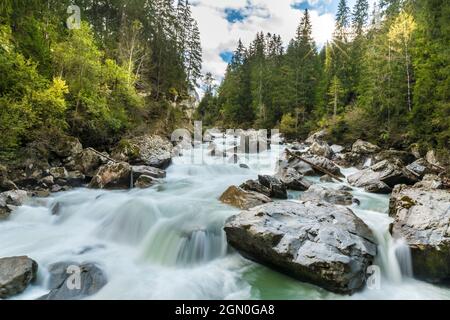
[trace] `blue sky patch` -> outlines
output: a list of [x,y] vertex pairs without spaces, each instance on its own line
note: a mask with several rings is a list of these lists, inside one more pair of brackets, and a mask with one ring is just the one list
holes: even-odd
[[233,23],[240,22],[244,21],[247,17],[247,16],[244,12],[244,10],[233,9],[231,8],[226,8],[224,12],[225,12],[226,18],[228,22]]
[[291,4],[291,8],[295,9],[296,10],[304,11],[305,9],[318,11],[319,14],[330,13],[334,13],[337,11],[337,7],[338,1],[336,0],[331,1],[323,0],[318,1],[314,4],[310,4],[310,1],[306,0],[298,0]]
[[233,52],[229,51],[224,51],[220,53],[220,56],[223,61],[227,63],[230,63],[233,57]]

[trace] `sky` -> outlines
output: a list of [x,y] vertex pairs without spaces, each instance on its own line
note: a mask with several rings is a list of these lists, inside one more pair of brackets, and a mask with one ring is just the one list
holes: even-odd
[[[203,73],[211,72],[218,82],[222,79],[233,52],[240,38],[247,47],[259,31],[280,34],[285,45],[293,38],[304,9],[308,8],[310,12],[313,26],[313,36],[319,48],[331,38],[334,30],[334,18],[339,0],[190,0],[194,18],[198,21],[200,30],[203,50]],[[348,4],[352,8],[357,0],[348,0]],[[368,0],[372,3],[376,0]]]

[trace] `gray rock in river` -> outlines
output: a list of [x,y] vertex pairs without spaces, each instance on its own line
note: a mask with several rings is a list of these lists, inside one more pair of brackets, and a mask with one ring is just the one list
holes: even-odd
[[264,186],[257,180],[249,180],[238,186],[242,189],[246,191],[249,191],[259,193],[264,195],[270,198],[271,196],[271,190],[268,188]]
[[109,163],[99,168],[97,172],[90,182],[89,187],[96,189],[127,189],[131,188],[131,167],[128,163],[124,162],[117,163],[109,162]]
[[95,174],[100,166],[107,164],[110,161],[106,158],[110,156],[106,153],[100,153],[93,150],[94,149],[87,148],[82,151],[75,159],[72,167],[69,167],[70,170],[77,170],[82,172],[86,177],[92,178]]
[[38,268],[38,264],[33,260],[25,256],[18,257],[0,258],[0,299],[8,298],[20,293],[22,293],[35,278]]
[[352,148],[352,152],[358,154],[363,154],[365,155],[372,154],[376,153],[380,151],[380,148],[377,146],[371,143],[359,139],[353,144]]
[[318,185],[313,185],[305,192],[300,196],[300,200],[305,201],[310,201],[319,202],[323,201],[334,204],[341,205],[352,205],[354,200],[353,196],[350,192],[337,190]]
[[436,189],[444,189],[445,185],[443,179],[436,175],[432,174],[426,174],[422,180],[414,185],[417,188]]
[[390,214],[395,220],[391,228],[392,236],[405,239],[411,250],[414,276],[420,279],[435,283],[443,281],[448,281],[450,278],[450,190],[437,190],[400,185],[393,190],[390,202]]
[[[296,157],[288,155],[286,154],[287,162],[283,161],[280,162],[279,167],[283,168],[288,167],[294,168],[300,173],[306,176],[321,175],[325,174],[323,172],[315,170],[312,166],[308,164]],[[343,177],[339,167],[332,161],[322,156],[313,155],[309,154],[301,153],[297,154],[309,162],[328,171],[337,176]]]
[[293,190],[300,191],[304,191],[308,189],[311,185],[311,183],[304,178],[298,171],[292,168],[283,168],[285,169],[280,169],[276,176],[288,189]]
[[322,130],[317,132],[316,132],[310,135],[305,141],[306,144],[312,144],[315,142],[323,142],[327,136],[328,135],[328,131],[325,129]]
[[142,175],[136,180],[135,185],[135,187],[142,189],[148,188],[153,186],[159,183],[159,180],[147,175]]
[[166,178],[166,171],[154,167],[148,166],[132,166],[133,176],[134,180],[137,180],[141,175],[145,175],[158,179]]
[[1,193],[0,194],[0,220],[8,218],[11,213],[15,208],[20,206],[24,204],[28,197],[28,193],[26,191],[20,190],[11,190],[13,191],[9,191]]
[[425,175],[430,174],[438,174],[441,172],[440,171],[425,159],[421,158],[410,164],[406,167],[406,169],[416,174],[418,177],[423,178]]
[[249,191],[239,188],[235,186],[231,186],[220,196],[220,201],[224,203],[244,210],[248,209],[267,203],[272,202],[272,199],[262,194],[253,191]]
[[[313,155],[314,156],[308,155],[304,155],[303,158],[308,161],[317,166],[325,169],[335,175],[340,177],[344,177],[339,167],[332,161],[326,158],[321,156],[317,156]],[[323,175],[323,172],[313,169],[318,175]]]
[[[80,264],[72,262],[62,262],[53,264],[49,268],[50,275],[49,282],[49,287],[51,291],[47,294],[39,298],[39,300],[79,300],[93,295],[100,291],[107,283],[107,278],[103,271],[96,265],[92,263],[86,263]],[[79,282],[74,278],[77,274],[79,271]]]
[[300,280],[320,286],[330,291],[339,293],[350,294],[364,287],[367,266],[371,265],[377,249],[373,235],[369,228],[350,209],[325,203],[284,201],[262,205],[240,213],[230,218],[225,225],[225,230],[229,244],[235,248],[245,256],[292,276]]
[[17,190],[18,188],[15,184],[15,183],[11,181],[8,177],[8,172],[6,167],[0,164],[0,192],[2,192],[12,190]]
[[374,165],[367,169],[358,172],[347,177],[348,182],[353,186],[366,188],[366,191],[377,190],[379,194],[384,192],[389,193],[387,189],[381,182],[393,189],[394,185],[403,184],[413,184],[419,181],[417,177],[407,171],[399,161],[393,161],[385,160]]
[[328,143],[320,141],[315,141],[311,146],[308,151],[310,153],[314,155],[325,157],[325,158],[330,159],[333,157],[334,153]]
[[384,150],[380,152],[374,156],[374,163],[376,163],[380,162],[384,160],[395,161],[397,160],[402,162],[403,165],[407,165],[415,161],[416,159],[414,155],[412,153],[404,151],[394,150],[390,149],[392,150]]
[[119,144],[114,150],[112,154],[113,158],[119,160],[128,162],[134,165],[146,165],[162,169],[169,167],[172,161],[173,144],[168,140],[156,135],[144,135],[142,136],[133,138],[128,140],[124,139]]
[[269,175],[259,175],[258,178],[259,183],[270,190],[270,197],[280,199],[286,199],[288,198],[286,186],[284,183],[277,178]]

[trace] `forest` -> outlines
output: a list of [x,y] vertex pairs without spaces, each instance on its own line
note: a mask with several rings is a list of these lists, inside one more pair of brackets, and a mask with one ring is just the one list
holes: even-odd
[[286,49],[279,35],[258,33],[254,41],[247,47],[240,42],[227,69],[225,78],[218,88],[212,85],[211,75],[207,75],[205,81],[206,92],[197,114],[209,126],[272,128],[277,127],[290,138],[305,137],[309,132],[322,128],[329,129],[331,142],[340,143],[350,143],[360,138],[388,147],[407,149],[413,145],[424,150],[436,148],[444,151],[450,149],[450,2],[443,0],[382,0],[370,10],[368,0],[358,0],[354,8],[350,8],[346,0],[340,0],[336,17],[333,39],[321,48],[314,44],[310,14],[305,9],[295,35]]
[[0,3],[0,111],[0,157],[4,160],[14,158],[22,147],[30,143],[46,145],[56,136],[65,134],[77,137],[84,145],[103,149],[116,142],[124,135],[147,130],[169,129],[178,123],[180,116],[171,104],[186,97],[196,87],[201,74],[202,55],[198,25],[191,13],[191,8],[186,0],[176,2],[164,0],[130,0],[108,1],[80,0],[75,2],[82,9],[80,28],[69,29],[65,24],[69,16],[67,10],[73,1],[49,0],[5,0]]

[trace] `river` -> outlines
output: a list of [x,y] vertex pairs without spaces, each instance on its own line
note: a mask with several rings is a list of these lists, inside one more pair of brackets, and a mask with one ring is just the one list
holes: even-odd
[[[330,293],[318,287],[300,282],[243,258],[227,246],[225,234],[222,229],[227,218],[240,211],[218,202],[219,196],[231,185],[237,185],[262,173],[271,174],[275,172],[277,159],[283,147],[275,146],[270,150],[257,155],[241,155],[240,161],[247,164],[251,169],[240,168],[237,164],[224,163],[223,159],[206,156],[206,146],[193,152],[204,154],[203,165],[193,165],[188,153],[175,159],[163,184],[146,190],[112,191],[81,189],[55,194],[46,199],[35,199],[12,214],[10,220],[0,223],[0,257],[27,255],[39,263],[38,280],[14,299],[35,299],[47,293],[48,266],[60,261],[95,262],[107,275],[108,283],[103,289],[89,299],[450,299],[450,290],[411,279],[409,251],[401,241],[395,241],[389,236],[388,227],[392,220],[387,215],[389,197],[371,194],[355,189],[354,194],[361,202],[360,207],[352,206],[352,210],[370,226],[379,242],[379,250],[376,263],[381,268],[382,276],[379,288],[366,289],[349,297]],[[290,192],[290,199],[298,199],[299,192]],[[344,169],[343,173],[348,175],[357,169]],[[319,183],[318,178],[311,178],[314,182]]]

